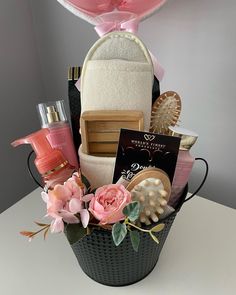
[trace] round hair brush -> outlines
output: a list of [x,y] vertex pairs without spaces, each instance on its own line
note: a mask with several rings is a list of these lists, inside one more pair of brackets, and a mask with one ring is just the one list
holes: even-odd
[[169,91],[164,93],[160,96],[158,98],[154,103],[152,109],[151,119],[150,132],[151,132],[168,135],[169,131],[168,127],[171,126],[175,126],[179,120],[179,118],[181,111],[181,99],[179,95],[175,92],[173,91]]

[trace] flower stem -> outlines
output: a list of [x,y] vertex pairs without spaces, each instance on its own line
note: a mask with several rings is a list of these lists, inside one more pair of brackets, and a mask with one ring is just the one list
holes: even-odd
[[131,222],[126,222],[126,224],[130,225],[130,226],[135,228],[141,231],[145,232],[150,233],[150,230],[146,230],[134,225],[135,224],[129,223]]
[[94,226],[100,227],[104,229],[110,229],[113,227],[109,225],[104,225],[93,223],[89,223],[89,225]]
[[47,225],[36,232],[35,231],[32,235],[28,236],[31,238],[38,234],[39,233],[45,230],[50,227],[50,224]]

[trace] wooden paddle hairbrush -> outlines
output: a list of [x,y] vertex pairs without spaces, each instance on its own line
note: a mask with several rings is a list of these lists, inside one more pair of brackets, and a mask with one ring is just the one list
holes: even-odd
[[179,120],[179,118],[181,111],[181,99],[179,95],[175,92],[173,91],[169,91],[164,93],[160,96],[158,98],[154,103],[152,109],[151,119],[150,132],[151,132],[168,135],[169,131],[168,127],[171,126],[175,126]]

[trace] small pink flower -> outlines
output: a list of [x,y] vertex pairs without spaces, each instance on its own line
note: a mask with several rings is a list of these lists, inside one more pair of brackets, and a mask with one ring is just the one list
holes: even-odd
[[122,212],[125,206],[131,202],[131,196],[130,192],[125,189],[123,185],[115,184],[109,184],[111,185],[106,185],[96,190],[95,195],[92,199],[89,206],[89,211],[93,214],[96,219],[100,220],[100,224],[104,224],[111,223],[109,224],[115,223],[125,218]]
[[89,217],[90,219],[89,213],[87,209],[82,209],[80,212],[81,221],[83,225],[84,228],[86,228],[89,222]]
[[51,223],[51,232],[54,233],[58,233],[63,231],[64,229],[64,224],[62,218],[59,217],[59,218],[54,219]]
[[86,229],[89,222],[89,214],[88,210],[84,208],[84,203],[90,201],[94,194],[84,195],[84,189],[81,183],[78,175],[75,174],[62,185],[59,184],[55,186],[53,190],[49,190],[48,193],[44,192],[41,193],[42,197],[44,201],[47,205],[47,216],[53,217],[53,221],[51,223],[51,232],[60,232],[64,230],[64,222],[71,224],[79,223],[79,219],[74,215],[79,213],[82,224]]
[[94,196],[94,194],[88,194],[84,196],[82,197],[84,198],[82,198],[85,203],[89,202],[90,201],[91,201]]
[[78,185],[71,177],[70,179],[69,179],[65,182],[64,186],[69,190],[72,197],[73,198],[77,198],[75,199],[81,200],[84,193],[82,189]]
[[47,208],[49,215],[50,213],[51,212],[57,212],[63,209],[66,203],[70,200],[71,196],[71,193],[69,189],[68,189],[63,185],[58,184],[58,185],[55,186],[53,190],[48,191],[48,197]]
[[83,190],[83,194],[84,192],[85,194],[86,188],[81,179],[81,177],[79,173],[78,172],[74,172],[76,173],[73,173],[72,177],[67,180],[71,180],[71,179],[75,181],[78,186]]

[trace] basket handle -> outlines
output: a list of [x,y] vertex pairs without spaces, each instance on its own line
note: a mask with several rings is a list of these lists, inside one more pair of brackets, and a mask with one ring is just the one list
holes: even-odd
[[184,200],[184,203],[188,201],[194,197],[200,190],[204,184],[207,178],[209,170],[209,166],[207,161],[203,158],[195,158],[195,161],[200,161],[204,162],[205,166],[205,174],[203,179],[201,183],[194,193],[190,196]]
[[44,189],[43,185],[38,181],[34,175],[34,174],[31,168],[30,161],[33,154],[35,154],[35,152],[33,151],[31,151],[28,156],[27,160],[27,164],[28,172],[35,183],[39,186]]
[[[184,203],[192,199],[200,190],[204,184],[207,178],[209,170],[209,166],[207,161],[203,158],[195,158],[195,161],[200,161],[204,162],[205,166],[205,174],[203,179],[200,185],[193,194],[189,197],[185,199],[183,203]],[[28,156],[27,161],[27,165],[28,171],[30,175],[37,185],[38,185],[42,188],[44,188],[37,180],[33,174],[32,169],[31,171],[30,161],[32,154],[33,156],[34,151],[32,151]]]

